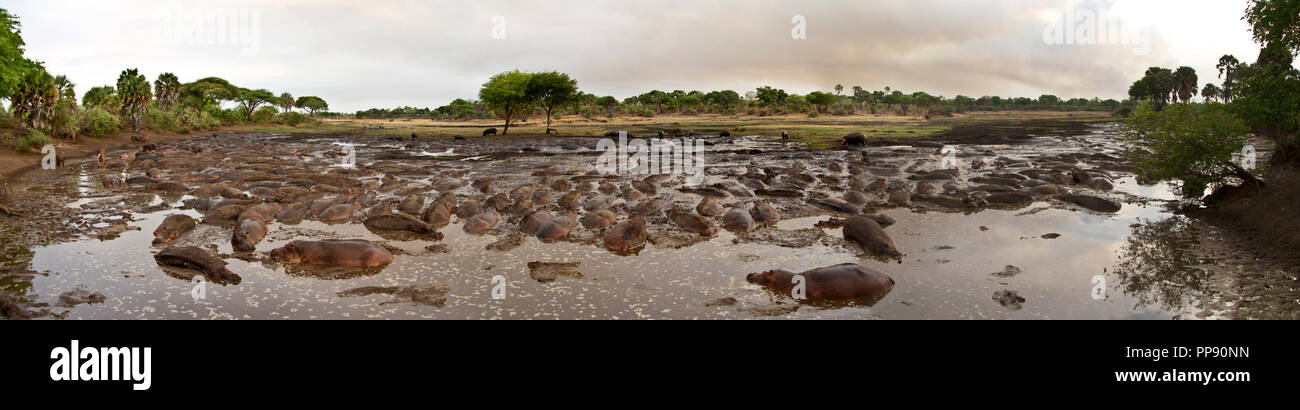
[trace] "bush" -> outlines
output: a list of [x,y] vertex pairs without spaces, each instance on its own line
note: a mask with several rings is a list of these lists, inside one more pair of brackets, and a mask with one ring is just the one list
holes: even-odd
[[179,128],[179,123],[176,113],[171,111],[162,109],[152,105],[145,111],[145,124],[144,128],[160,131],[177,132]]
[[1129,107],[1120,107],[1113,112],[1114,116],[1122,118],[1126,118],[1133,114],[1133,109]]
[[270,122],[278,114],[278,110],[274,107],[270,106],[263,106],[254,111],[252,117],[252,121],[258,123],[263,123]]
[[16,151],[23,152],[28,151],[34,148],[41,147],[50,143],[51,139],[43,133],[35,129],[29,129],[27,135],[19,138],[16,142],[14,148]]
[[1169,104],[1158,112],[1150,104],[1142,103],[1129,119],[1123,131],[1126,142],[1130,144],[1128,156],[1135,166],[1139,179],[1152,181],[1176,180],[1181,182],[1181,189],[1186,197],[1199,197],[1210,184],[1223,184],[1233,177],[1249,183],[1259,183],[1258,179],[1234,160],[1234,155],[1242,152],[1248,127],[1242,120],[1230,113],[1224,104],[1210,103],[1201,105],[1187,104]]
[[50,123],[51,132],[54,136],[72,138],[76,137],[80,132],[86,116],[85,112],[71,99],[62,99],[56,104],[55,113]]
[[85,124],[82,133],[92,137],[99,137],[119,131],[122,126],[122,120],[117,116],[99,107],[88,110],[85,114]]
[[276,115],[274,122],[281,124],[284,124],[295,127],[300,124],[306,122],[311,122],[312,120],[310,117],[304,114],[296,112],[284,112]]

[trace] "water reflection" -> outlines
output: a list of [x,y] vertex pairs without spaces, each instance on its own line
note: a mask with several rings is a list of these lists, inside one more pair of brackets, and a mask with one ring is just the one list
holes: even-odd
[[1198,242],[1197,233],[1190,220],[1181,216],[1174,216],[1158,221],[1142,220],[1132,228],[1132,232],[1121,249],[1119,260],[1114,269],[1114,276],[1119,279],[1118,287],[1127,295],[1135,299],[1138,306],[1152,306],[1171,311],[1184,310],[1204,298],[1213,294],[1209,287],[1210,271],[1199,266],[1207,261],[1200,258],[1195,249]]

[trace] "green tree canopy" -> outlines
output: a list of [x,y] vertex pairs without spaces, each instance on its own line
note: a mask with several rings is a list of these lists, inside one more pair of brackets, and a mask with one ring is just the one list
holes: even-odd
[[507,134],[510,125],[521,117],[530,109],[535,100],[528,90],[530,80],[533,75],[517,70],[512,70],[494,75],[483,85],[479,93],[479,99],[505,121],[501,135]]
[[146,106],[152,99],[149,82],[145,76],[138,73],[138,69],[132,68],[125,70],[121,73],[117,82],[118,97],[121,104],[121,113],[128,116],[132,124],[133,131],[138,131],[140,121]]
[[532,74],[527,86],[527,92],[532,100],[546,113],[547,120],[546,132],[550,133],[551,129],[552,112],[554,108],[570,103],[577,98],[577,82],[564,73],[551,71]]
[[314,117],[319,112],[328,110],[328,105],[324,99],[316,96],[305,96],[303,97],[299,97],[295,103],[295,106],[305,109]]

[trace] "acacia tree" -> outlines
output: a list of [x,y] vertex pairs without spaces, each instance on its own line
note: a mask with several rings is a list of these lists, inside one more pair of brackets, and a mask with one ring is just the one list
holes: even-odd
[[121,113],[128,116],[132,124],[133,133],[138,130],[140,119],[148,103],[152,98],[149,83],[144,75],[138,73],[137,69],[126,69],[121,73],[117,82],[117,88],[121,104]]
[[615,97],[611,96],[604,96],[597,99],[596,103],[604,107],[607,113],[607,116],[611,118],[614,116],[614,109],[618,106],[618,101]]
[[223,79],[216,77],[207,77],[190,83],[186,83],[181,86],[181,96],[185,104],[202,110],[212,106],[219,106],[221,101],[228,101],[236,99],[239,95],[240,89]]
[[263,104],[271,103],[276,97],[269,90],[263,89],[241,89],[236,100],[244,107],[247,120],[251,121],[253,114],[257,107]]
[[577,100],[577,82],[564,73],[551,71],[532,74],[527,87],[527,93],[546,114],[546,134],[551,132],[552,111],[556,108]]
[[507,134],[511,123],[521,117],[530,109],[535,101],[527,90],[532,74],[522,72],[518,70],[514,70],[495,74],[484,84],[479,93],[479,99],[505,121],[501,135]]
[[1233,154],[1238,153],[1246,142],[1245,135],[1249,128],[1221,104],[1200,105],[1180,104],[1171,105],[1160,111],[1154,110],[1150,104],[1142,104],[1131,116],[1124,131],[1125,140],[1131,145],[1128,156],[1134,163],[1138,175],[1151,180],[1181,180],[1184,197],[1199,197],[1210,184],[1221,183],[1232,176],[1251,184],[1260,184],[1258,178],[1233,160]]
[[328,104],[322,98],[315,96],[306,96],[302,97],[299,97],[294,104],[296,107],[308,110],[309,114],[314,117],[316,116],[317,112],[321,111],[328,110]]

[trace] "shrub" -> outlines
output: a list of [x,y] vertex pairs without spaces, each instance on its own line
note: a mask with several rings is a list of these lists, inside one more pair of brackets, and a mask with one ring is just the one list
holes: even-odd
[[1153,181],[1166,180],[1181,180],[1181,189],[1186,197],[1199,197],[1210,184],[1222,184],[1233,176],[1249,183],[1258,183],[1258,179],[1234,160],[1234,155],[1242,152],[1248,127],[1242,120],[1230,113],[1224,104],[1210,103],[1201,105],[1185,104],[1168,104],[1159,112],[1149,104],[1143,102],[1128,120],[1123,132],[1125,139],[1130,145],[1128,156],[1134,164],[1140,179]]
[[306,122],[311,122],[312,120],[310,117],[304,114],[296,112],[284,112],[276,115],[274,122],[281,124],[284,124],[295,127],[300,124]]
[[51,132],[54,136],[73,138],[81,132],[82,125],[85,121],[86,114],[75,102],[70,99],[62,99],[56,105],[55,114],[52,118],[50,126]]
[[29,129],[27,135],[20,137],[16,142],[14,148],[16,151],[23,152],[28,151],[34,148],[43,146],[50,143],[51,139],[43,133],[35,129]]
[[96,107],[85,112],[85,124],[82,133],[92,137],[100,137],[120,130],[122,125],[122,120],[117,116],[101,108]]
[[252,117],[252,121],[258,123],[265,123],[271,121],[278,114],[278,110],[274,107],[270,106],[262,106],[254,111]]
[[178,131],[179,125],[176,113],[150,105],[145,112],[145,128],[157,131],[163,131],[174,132]]
[[1128,107],[1120,107],[1113,112],[1114,116],[1122,118],[1126,118],[1130,116],[1133,112],[1132,108]]

